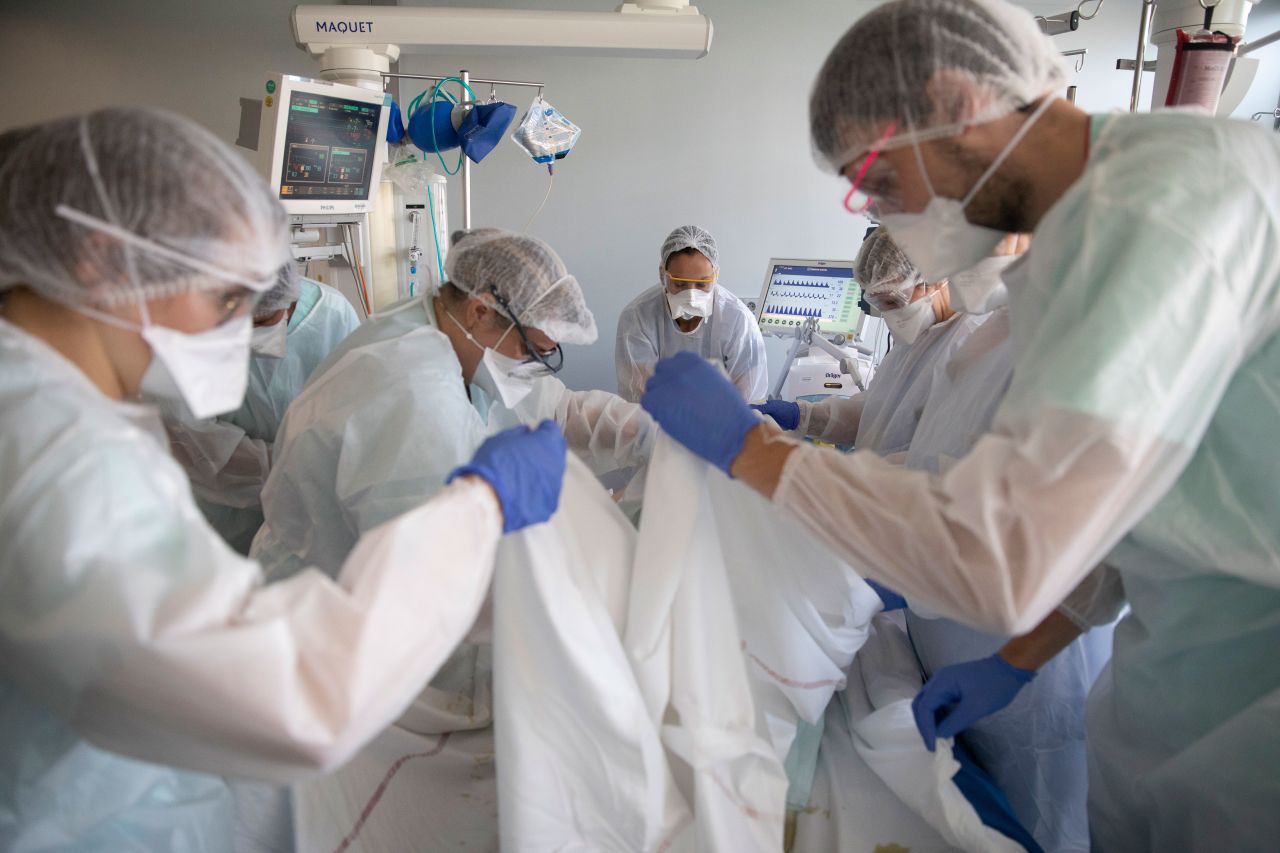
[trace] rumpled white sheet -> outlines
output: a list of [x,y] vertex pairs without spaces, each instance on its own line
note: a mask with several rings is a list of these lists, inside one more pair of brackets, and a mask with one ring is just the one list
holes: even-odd
[[[782,849],[787,780],[782,766],[799,720],[828,720],[815,800],[824,799],[831,827],[814,826],[809,814],[798,835],[798,849],[868,851],[892,842],[918,850],[1017,851],[1017,844],[984,826],[950,779],[957,768],[948,749],[927,753],[912,722],[908,702],[920,684],[902,636],[880,629],[866,648],[880,600],[852,570],[756,494],[724,477],[663,437],[650,464],[642,527],[637,537],[582,466],[571,460],[560,511],[550,523],[507,539],[495,583],[495,711],[502,838],[506,850],[776,851]],[[857,822],[835,821],[848,804],[861,814]]]

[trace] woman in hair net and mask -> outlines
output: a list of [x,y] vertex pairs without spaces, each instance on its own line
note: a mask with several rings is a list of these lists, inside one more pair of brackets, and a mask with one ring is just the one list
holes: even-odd
[[226,777],[253,777],[285,783],[339,766],[404,710],[448,656],[480,610],[501,532],[545,520],[554,512],[564,468],[564,444],[554,427],[494,437],[434,499],[405,506],[405,514],[367,536],[329,577],[313,570],[265,586],[259,565],[230,551],[197,510],[184,472],[172,459],[152,400],[183,404],[197,417],[212,417],[240,406],[247,378],[253,305],[287,259],[287,219],[276,198],[239,155],[185,118],[149,110],[113,109],[0,135],[0,653],[0,846],[7,850],[232,850],[233,805]]
[[772,400],[754,407],[776,420],[781,427],[836,444],[850,444],[888,457],[908,449],[928,395],[935,367],[946,360],[986,318],[986,314],[962,313],[953,310],[948,282],[926,283],[882,227],[873,232],[863,243],[856,262],[856,275],[864,286],[864,298],[881,313],[893,336],[894,346],[881,362],[867,390],[850,398],[830,397],[818,403]]
[[762,334],[750,310],[741,300],[718,283],[718,248],[712,235],[698,226],[686,225],[671,231],[660,249],[659,286],[646,290],[623,309],[618,322],[615,355],[619,394],[629,401],[638,401],[657,360],[686,351],[720,362],[745,401],[763,400],[767,394],[767,364]]
[[[494,228],[458,234],[445,262],[446,282],[437,290],[406,301],[368,320],[334,351],[287,413],[277,441],[275,465],[262,496],[266,521],[251,550],[277,579],[309,564],[336,571],[361,533],[439,490],[444,477],[492,431],[508,424],[550,417],[562,425],[570,447],[598,472],[644,463],[657,428],[639,406],[602,391],[571,392],[553,374],[563,363],[561,344],[590,344],[597,328],[580,286],[554,251],[539,239]],[[407,714],[332,778],[294,787],[301,846],[310,850],[334,846],[351,830],[380,780],[397,765],[396,786],[379,807],[385,819],[363,825],[362,841],[371,848],[490,849],[498,845],[491,703],[491,647],[484,619]],[[431,759],[399,766],[403,756],[433,751]]]
[[[931,610],[993,633],[1020,634],[1040,623],[1104,563],[1116,572],[1131,612],[1115,628],[1113,657],[1089,695],[1087,714],[1090,843],[1098,851],[1266,850],[1280,837],[1280,741],[1275,732],[1280,702],[1280,462],[1280,337],[1280,140],[1253,125],[1181,110],[1091,117],[1059,96],[1066,79],[1057,49],[1026,11],[1001,0],[895,0],[872,9],[837,43],[813,88],[810,131],[825,161],[873,204],[897,243],[927,277],[948,274],[980,260],[1005,231],[1034,234],[1024,260],[1006,272],[1014,376],[988,430],[942,475],[889,465],[872,453],[841,456],[783,439],[767,441],[753,414],[715,372],[681,364],[656,369],[644,405],[680,441],[766,495],[862,570]],[[948,693],[961,702],[969,690],[959,683]]]
[[254,309],[248,387],[243,404],[235,412],[206,420],[195,420],[180,405],[162,411],[173,454],[188,474],[197,503],[213,526],[237,552],[245,554],[262,522],[261,491],[271,467],[272,446],[285,411],[318,366],[341,340],[359,325],[359,319],[350,303],[334,288],[302,277],[295,261],[291,259],[281,270],[277,284],[263,296]]

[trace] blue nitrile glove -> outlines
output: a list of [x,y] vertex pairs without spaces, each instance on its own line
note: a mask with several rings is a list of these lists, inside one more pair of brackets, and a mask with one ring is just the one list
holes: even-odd
[[729,474],[731,464],[742,448],[747,432],[759,423],[758,418],[744,401],[735,386],[713,365],[691,352],[685,351],[658,362],[640,401],[642,406],[668,434],[695,454]]
[[1034,679],[1036,673],[1014,666],[996,654],[987,658],[945,667],[937,671],[924,686],[912,702],[912,710],[919,730],[928,749],[933,752],[938,737],[953,737],[981,719],[1002,709],[1012,702],[1022,687]]
[[884,611],[891,611],[905,609],[908,605],[904,597],[890,589],[870,579],[866,579],[867,584],[876,592],[882,602]]
[[800,408],[797,403],[781,400],[770,400],[760,404],[752,404],[751,408],[772,418],[783,430],[793,431],[799,426]]
[[533,429],[520,425],[491,436],[477,449],[470,462],[454,470],[449,476],[447,483],[461,476],[473,475],[484,479],[497,494],[504,516],[504,534],[547,521],[557,509],[566,465],[566,442],[557,424],[547,419]]
[[1019,822],[1006,796],[988,773],[980,767],[961,741],[953,742],[952,753],[960,768],[951,779],[977,813],[983,824],[1012,839],[1028,853],[1046,853],[1028,830]]

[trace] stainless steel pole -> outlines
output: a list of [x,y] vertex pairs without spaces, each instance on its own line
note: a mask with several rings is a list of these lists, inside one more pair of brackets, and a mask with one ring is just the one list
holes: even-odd
[[[472,226],[471,201],[471,160],[464,155],[462,159],[462,221],[464,230],[469,230]],[[470,84],[469,72],[462,68],[460,76],[464,83],[464,88]],[[464,90],[464,97],[467,97]]]
[[1142,10],[1131,94],[1130,112],[1137,112],[1141,95],[1142,83],[1142,77],[1145,72],[1145,50],[1150,37],[1150,30],[1153,16],[1156,6],[1155,0],[1144,0]]

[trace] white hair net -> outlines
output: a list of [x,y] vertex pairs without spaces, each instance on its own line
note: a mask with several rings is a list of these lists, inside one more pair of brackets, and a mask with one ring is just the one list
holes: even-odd
[[682,225],[673,230],[664,241],[661,251],[661,264],[664,269],[670,257],[677,252],[688,249],[695,249],[702,253],[713,265],[718,267],[718,249],[715,239],[709,232],[695,225]]
[[[918,141],[954,136],[967,126],[995,120],[1025,107],[1065,85],[1065,69],[1057,49],[1028,12],[1002,0],[893,0],[866,13],[836,44],[816,78],[810,100],[810,131],[816,158],[823,167],[838,172],[871,149],[892,149]],[[891,137],[881,140],[891,121],[898,124]]]
[[168,296],[188,291],[243,286],[262,292],[271,286],[289,255],[285,212],[266,184],[241,156],[200,126],[175,114],[146,109],[112,108],[0,135],[0,291],[21,284],[62,303],[110,305]]
[[297,261],[291,258],[279,271],[275,285],[261,297],[254,309],[254,318],[264,318],[298,301],[301,293],[301,273]]
[[905,288],[909,291],[923,281],[915,267],[889,236],[887,229],[879,227],[864,240],[856,260],[856,276],[865,292],[875,292]]
[[[559,343],[585,345],[597,340],[597,328],[580,286],[551,247],[539,239],[499,229],[485,228],[455,234],[445,267],[447,281],[472,297],[484,298],[502,314],[521,323],[524,327],[539,330]],[[511,311],[506,310],[492,297],[501,297]]]

